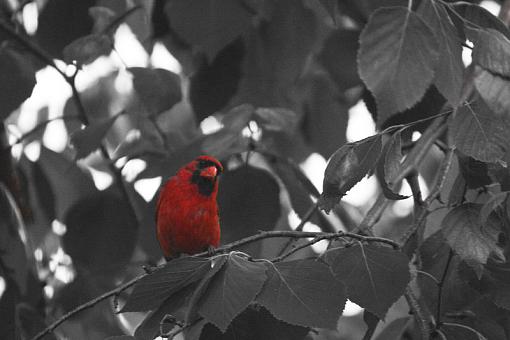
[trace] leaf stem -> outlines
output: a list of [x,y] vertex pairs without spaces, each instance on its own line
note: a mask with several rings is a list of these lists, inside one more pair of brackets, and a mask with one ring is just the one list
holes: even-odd
[[437,300],[436,317],[436,328],[439,328],[441,325],[441,315],[442,299],[442,295],[444,283],[446,278],[451,261],[453,257],[453,250],[451,249],[450,248],[446,264],[443,272],[441,278],[438,283],[438,296]]

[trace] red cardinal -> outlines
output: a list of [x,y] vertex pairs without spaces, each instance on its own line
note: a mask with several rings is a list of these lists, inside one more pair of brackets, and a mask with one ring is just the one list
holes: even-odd
[[175,176],[171,177],[164,185],[160,192],[156,214],[157,236],[165,257],[169,259],[182,253],[193,254],[207,250],[211,247],[218,247],[220,239],[220,231],[218,209],[216,200],[218,188],[218,176],[223,170],[221,163],[213,157],[207,156],[200,156],[180,169]]

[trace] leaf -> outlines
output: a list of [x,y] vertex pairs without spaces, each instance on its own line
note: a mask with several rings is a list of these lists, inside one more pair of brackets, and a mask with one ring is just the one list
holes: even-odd
[[[15,317],[16,323],[16,329],[19,333],[18,332],[19,339],[30,339],[36,336],[40,331],[44,330],[47,326],[45,323],[43,314],[27,303],[23,302],[16,305]],[[41,338],[44,340],[55,340],[57,339],[55,335],[50,333]]]
[[394,190],[390,187],[396,185],[393,180],[401,170],[401,161],[403,157],[401,150],[401,136],[400,131],[397,131],[385,145],[382,151],[382,156],[378,162],[377,169],[380,180],[381,187],[386,198],[393,200],[399,200],[408,198],[409,196],[401,195],[393,191]]
[[319,62],[330,74],[337,85],[340,91],[344,91],[348,89],[361,84],[361,80],[357,71],[357,53],[359,46],[359,39],[360,31],[349,29],[338,29],[330,34],[330,36],[326,39],[318,57]]
[[504,117],[507,116],[510,109],[510,82],[499,76],[491,73],[485,70],[481,70],[481,72],[475,77],[474,82],[476,89],[487,105],[496,115]]
[[499,19],[484,8],[476,4],[472,4],[467,2],[460,1],[450,5],[455,14],[460,15],[465,19],[468,27],[481,27],[494,29],[505,35],[508,38],[510,38],[510,32],[504,23]]
[[70,208],[83,198],[94,194],[98,192],[90,175],[77,166],[63,155],[50,150],[42,146],[38,163],[49,181],[55,195],[56,201],[56,208],[57,218],[62,221]]
[[438,44],[430,27],[415,13],[403,7],[393,7],[391,8],[380,8],[373,13],[360,36],[360,48],[358,54],[358,70],[361,78],[374,95],[378,106],[379,120],[384,121],[392,115],[411,107],[421,99],[433,80],[438,56]]
[[[309,332],[309,328],[291,325],[274,318],[265,308],[254,305],[250,305],[247,309],[234,319],[224,334],[211,324],[198,323],[197,327],[201,333],[200,340],[232,340],[236,339],[249,340],[304,340]],[[198,340],[199,333],[192,327],[190,331],[185,331],[186,340]]]
[[490,199],[485,202],[481,208],[480,213],[480,221],[481,225],[485,225],[488,220],[488,219],[492,212],[503,204],[506,200],[508,196],[509,192],[500,192],[491,197]]
[[343,284],[335,280],[327,265],[312,259],[268,264],[267,280],[256,300],[270,311],[277,319],[296,325],[308,327],[316,327],[336,329],[337,322],[342,313],[346,301],[345,288]]
[[202,258],[190,257],[186,256],[169,261],[163,268],[157,270],[143,278],[135,284],[133,291],[121,311],[122,312],[145,311],[155,309],[163,303],[163,301],[190,284],[204,277],[211,268],[211,260]]
[[251,262],[234,252],[229,254],[227,261],[218,273],[212,280],[199,303],[198,313],[218,327],[224,333],[228,326],[237,315],[243,311],[259,292],[266,279],[266,268],[261,262]]
[[197,122],[201,122],[205,118],[218,111],[222,110],[228,103],[237,90],[241,76],[242,63],[245,53],[245,47],[242,39],[238,38],[232,42],[219,52],[210,63],[204,61],[191,76],[189,92],[190,100]]
[[23,55],[12,49],[7,47],[0,48],[0,74],[2,74],[3,81],[0,82],[0,122],[2,122],[30,96],[36,83],[34,67],[28,63]]
[[88,11],[89,15],[94,21],[94,25],[92,31],[95,33],[103,32],[112,22],[116,18],[116,13],[111,9],[107,7],[99,6],[93,6],[95,7],[90,7]]
[[510,310],[510,262],[503,263],[499,263],[492,260],[489,260],[482,277],[479,283],[478,282],[480,292],[486,295],[499,307]]
[[91,153],[97,149],[101,147],[103,140],[110,129],[113,125],[116,120],[123,112],[122,112],[103,120],[91,123],[83,129],[75,132],[71,135],[71,143],[76,150],[76,159],[81,159],[87,157]]
[[[260,230],[273,230],[281,214],[280,191],[278,184],[272,175],[265,170],[249,166],[242,166],[234,170],[228,170],[221,176],[217,201],[219,207],[220,223],[222,230],[221,238],[223,243],[229,243],[244,237],[250,236],[256,233]],[[259,248],[250,247],[249,249],[254,250]],[[253,257],[258,255],[250,253]]]
[[472,53],[472,61],[485,69],[502,76],[510,76],[510,38],[493,29],[471,29],[468,30],[469,36],[473,41],[474,45]]
[[368,244],[364,245],[360,243],[351,247],[334,249],[327,252],[325,258],[336,278],[346,284],[348,298],[362,307],[367,309],[381,319],[383,319],[388,309],[399,297],[403,295],[406,287],[410,280],[408,258],[401,252],[385,247]]
[[338,6],[338,1],[336,0],[319,0],[322,5],[324,8],[328,13],[332,19],[335,24],[337,24],[336,15],[337,10]]
[[452,209],[444,219],[441,226],[441,230],[447,242],[454,251],[466,262],[477,270],[480,265],[486,264],[490,254],[492,253],[500,258],[504,258],[503,251],[497,244],[498,240],[498,236],[501,232],[498,218],[490,216],[485,225],[480,225],[480,212],[482,205],[471,203],[466,203],[462,205]]
[[200,46],[204,51],[210,62],[216,56],[218,52],[244,32],[250,27],[251,23],[252,13],[248,9],[247,5],[243,6],[238,0],[172,0],[166,8],[166,13],[169,18],[170,24],[181,38],[191,44]]
[[495,162],[501,159],[505,154],[509,144],[510,138],[508,134],[510,127],[510,123],[507,118],[498,116],[491,112],[487,106],[482,101],[478,100],[472,104],[466,104],[459,108],[455,116],[449,122],[449,129],[453,143],[461,152],[478,160],[484,162]]
[[453,107],[456,107],[459,103],[464,74],[464,67],[462,59],[462,49],[461,42],[458,36],[456,27],[449,16],[444,4],[434,0],[427,0],[421,2],[417,12],[433,31],[438,43],[439,59],[435,71],[435,76],[434,83],[441,92],[448,100]]
[[276,107],[268,108],[257,108],[254,113],[254,119],[261,125],[263,129],[270,131],[282,131],[292,135],[295,131],[297,124],[298,117],[295,112],[289,109]]
[[85,270],[96,273],[108,273],[112,278],[115,273],[124,271],[124,266],[129,262],[135,248],[138,223],[130,205],[114,188],[110,188],[82,198],[69,208],[64,217],[63,222],[67,226],[67,230],[62,239],[65,252],[71,256],[74,266],[79,270]]
[[402,335],[403,335],[407,325],[411,319],[408,317],[402,317],[397,319],[396,319],[389,323],[379,334],[375,339],[376,340],[397,339],[401,339]]
[[20,234],[23,229],[23,222],[16,211],[18,210],[14,198],[5,186],[0,181],[0,235],[3,235],[0,239],[0,256],[1,270],[0,274],[8,286],[11,281],[19,294],[25,294],[27,290],[28,260],[25,251],[25,245],[22,240]]
[[77,39],[68,45],[63,50],[63,58],[66,63],[71,64],[75,63],[79,66],[86,65],[91,63],[101,56],[110,54],[113,47],[113,42],[107,35],[99,34],[92,34]]
[[363,337],[363,340],[369,340],[371,339],[380,320],[377,316],[365,309],[363,313],[363,319],[367,327],[367,329]]
[[182,99],[181,85],[179,76],[167,70],[158,68],[152,69],[137,67],[131,67],[127,70],[133,74],[133,85],[135,90],[149,115],[156,115],[171,108]]
[[382,147],[381,135],[376,135],[364,139],[360,141],[346,144],[337,150],[332,156],[326,168],[323,184],[324,191],[319,200],[319,206],[328,213],[352,187],[366,176],[375,166],[380,155]]

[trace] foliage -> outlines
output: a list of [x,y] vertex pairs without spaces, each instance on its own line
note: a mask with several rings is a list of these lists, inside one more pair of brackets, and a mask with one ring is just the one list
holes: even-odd
[[[30,1],[2,1],[0,5],[0,151],[0,288],[0,339],[152,339],[160,335],[172,338],[181,333],[187,339],[510,339],[510,165],[510,61],[509,0],[503,1],[500,19],[480,6],[479,1],[407,0],[169,0],[135,1],[116,0],[78,1],[53,0],[39,4],[38,29],[30,33]],[[219,249],[162,262],[154,231],[155,194],[142,197],[138,189],[150,178],[168,179],[181,166],[204,152],[220,158],[225,166],[218,197],[223,241]],[[345,138],[351,108],[364,102],[379,130],[364,139],[348,142]],[[366,176],[374,176],[378,182],[377,196],[356,208],[344,200]],[[32,108],[42,85],[41,74],[52,70],[69,92],[46,88],[48,107]],[[320,192],[300,165],[321,155],[329,160]],[[146,59],[137,62],[121,48],[122,32],[130,31]],[[56,122],[70,142],[59,149],[47,141],[55,131]],[[342,316],[348,299],[364,308],[363,318]],[[412,200],[412,213],[395,214],[401,200]],[[112,179],[109,188],[99,187],[98,172]],[[56,116],[49,97],[55,96],[64,104]],[[164,64],[147,58],[165,49]],[[291,227],[287,215],[294,211],[302,222]],[[465,65],[462,50],[471,52],[472,60]],[[104,75],[92,74],[106,64],[110,67]],[[412,198],[400,191],[405,183],[410,189]],[[30,151],[35,146],[41,150],[35,158]],[[32,127],[23,128],[29,114]],[[145,169],[132,170],[142,161]],[[213,121],[218,128],[206,132]],[[96,77],[89,84],[83,76]]]

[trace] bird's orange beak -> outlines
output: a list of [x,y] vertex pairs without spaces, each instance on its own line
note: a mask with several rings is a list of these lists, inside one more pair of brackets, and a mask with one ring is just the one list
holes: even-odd
[[217,176],[218,172],[217,168],[214,166],[209,166],[201,171],[200,174],[201,177],[210,178],[208,179],[213,179]]

